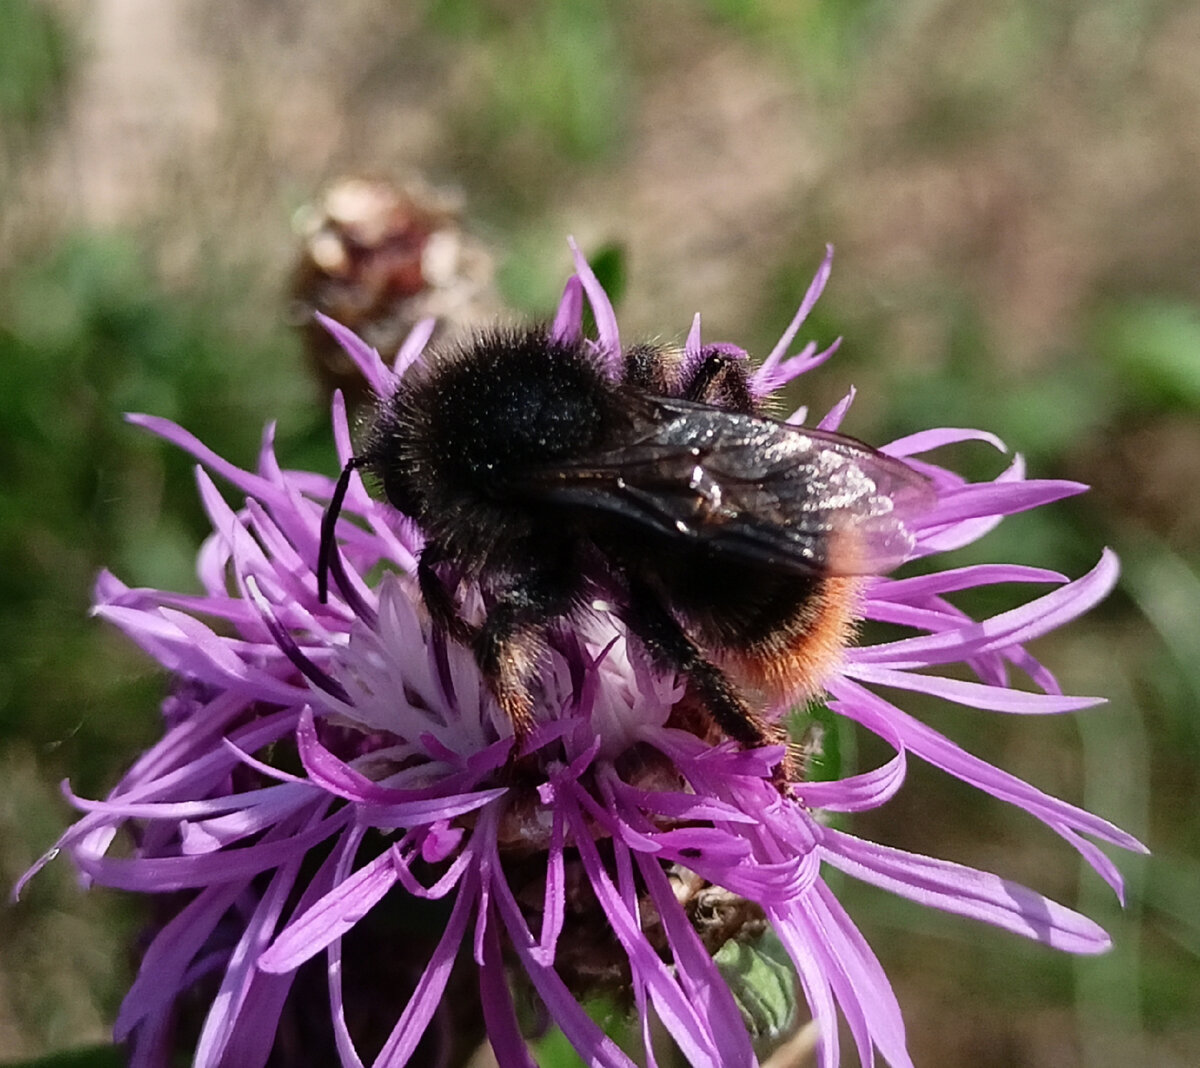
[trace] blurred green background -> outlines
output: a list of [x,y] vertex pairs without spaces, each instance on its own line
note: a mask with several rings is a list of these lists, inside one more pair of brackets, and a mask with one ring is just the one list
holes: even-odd
[[[1153,859],[1118,857],[1131,886],[1124,913],[1069,849],[1026,818],[919,767],[897,801],[853,827],[892,844],[987,867],[1081,908],[1110,928],[1117,948],[1103,959],[1075,960],[844,882],[838,887],[882,958],[907,1014],[914,1060],[921,1066],[1192,1066],[1200,1062],[1200,417],[1200,7],[1185,0],[1083,0],[975,3],[970,0],[475,0],[205,3],[201,0],[0,0],[0,868],[9,886],[71,819],[56,784],[68,774],[79,793],[101,795],[155,730],[164,679],[118,636],[87,618],[90,582],[103,565],[131,583],[194,589],[193,553],[205,530],[188,461],[121,422],[126,409],[174,417],[239,464],[252,463],[263,423],[276,419],[283,462],[334,472],[323,395],[302,354],[286,289],[296,254],[292,214],[341,174],[410,175],[462,190],[469,225],[496,253],[502,298],[520,313],[545,314],[570,268],[564,237],[621,251],[624,335],[679,339],[699,308],[709,337],[735,340],[762,356],[787,321],[828,241],[838,247],[832,283],[810,326],[812,337],[846,336],[839,357],[805,382],[802,400],[820,412],[854,382],[860,394],[845,429],[871,441],[933,425],[986,426],[1027,456],[1032,473],[1092,481],[1092,494],[1005,524],[971,555],[1086,571],[1106,543],[1123,556],[1122,586],[1099,611],[1036,647],[1070,691],[1108,695],[1110,705],[1083,715],[1036,722],[931,706],[916,709],[971,750],[1117,822],[1152,845]],[[81,895],[61,862],[0,915],[0,1063],[103,1042],[129,973],[137,904],[105,892]],[[952,457],[975,475],[993,474],[1001,462],[980,445]]]

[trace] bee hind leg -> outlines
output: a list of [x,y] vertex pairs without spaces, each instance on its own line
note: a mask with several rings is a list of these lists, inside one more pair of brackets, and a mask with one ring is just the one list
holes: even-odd
[[746,749],[772,745],[785,745],[785,756],[773,770],[773,783],[784,796],[789,795],[794,769],[794,757],[784,726],[768,720],[749,706],[722,670],[706,658],[653,591],[643,584],[633,582],[630,591],[630,609],[627,624],[654,660],[662,666],[685,675],[708,713],[723,734]]

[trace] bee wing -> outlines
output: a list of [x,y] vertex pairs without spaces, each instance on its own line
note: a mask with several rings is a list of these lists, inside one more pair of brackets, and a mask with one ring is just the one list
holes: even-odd
[[707,552],[805,575],[849,575],[883,573],[899,565],[913,549],[912,520],[931,508],[935,498],[929,482],[910,467],[851,438],[681,400],[637,396],[613,442],[599,452],[526,473],[517,489],[541,500],[617,515],[662,534],[684,539]]

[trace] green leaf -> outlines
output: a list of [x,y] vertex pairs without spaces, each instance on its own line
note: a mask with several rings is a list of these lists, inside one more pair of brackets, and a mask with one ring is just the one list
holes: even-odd
[[755,942],[727,941],[714,956],[714,961],[730,989],[752,1036],[757,1040],[773,1041],[785,1035],[793,1026],[797,1004],[797,989],[795,972],[785,949],[773,931],[769,930]]
[[1098,325],[1097,347],[1121,374],[1125,391],[1149,406],[1200,408],[1200,308],[1190,303],[1156,300],[1141,300],[1122,305],[1103,318]]
[[813,702],[805,708],[794,710],[787,722],[789,736],[803,748],[805,753],[805,779],[809,781],[826,781],[842,777],[843,756],[842,747],[844,722],[822,702]]

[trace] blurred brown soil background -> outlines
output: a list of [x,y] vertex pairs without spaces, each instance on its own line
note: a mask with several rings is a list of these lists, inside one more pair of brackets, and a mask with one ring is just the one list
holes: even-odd
[[[917,1065],[1057,1068],[1200,1064],[1200,716],[1200,99],[1200,6],[1180,0],[1030,2],[738,0],[476,0],[204,3],[198,0],[7,0],[0,7],[0,65],[28,63],[32,88],[0,97],[0,382],[9,396],[0,435],[16,466],[3,502],[4,567],[33,578],[2,593],[0,869],[10,884],[70,818],[53,785],[68,774],[82,792],[102,793],[153,730],[159,679],[147,663],[84,619],[91,576],[104,563],[132,582],[189,586],[189,556],[203,531],[187,468],[120,425],[120,411],[137,403],[182,420],[238,463],[250,463],[260,425],[277,417],[285,462],[333,471],[322,397],[303,360],[287,290],[296,257],[292,215],[338,176],[419,177],[462,196],[466,225],[496,256],[500,296],[515,314],[545,314],[570,269],[567,233],[588,252],[615,247],[625,278],[620,313],[625,337],[680,338],[699,309],[709,337],[736,340],[761,357],[786,323],[828,241],[837,247],[832,283],[810,328],[821,341],[844,334],[843,351],[790,400],[823,410],[853,383],[860,393],[845,429],[871,441],[933,425],[983,425],[1028,457],[1032,474],[1090,480],[1091,495],[1005,525],[979,552],[1082,574],[1109,543],[1125,560],[1124,584],[1100,612],[1036,647],[1070,692],[1107,694],[1111,704],[1079,716],[1033,723],[932,705],[915,709],[974,752],[1123,825],[1153,846],[1153,859],[1118,858],[1131,883],[1124,913],[1068,848],[1024,818],[917,767],[897,801],[853,825],[857,833],[1019,878],[1105,923],[1117,946],[1105,959],[1075,961],[848,884],[840,887],[897,986]],[[104,1040],[124,983],[136,913],[113,894],[79,895],[59,864],[0,918],[0,1062]],[[977,474],[1000,463],[980,445],[960,457]],[[1002,591],[973,610],[1005,608]],[[859,766],[887,757],[864,745]]]

